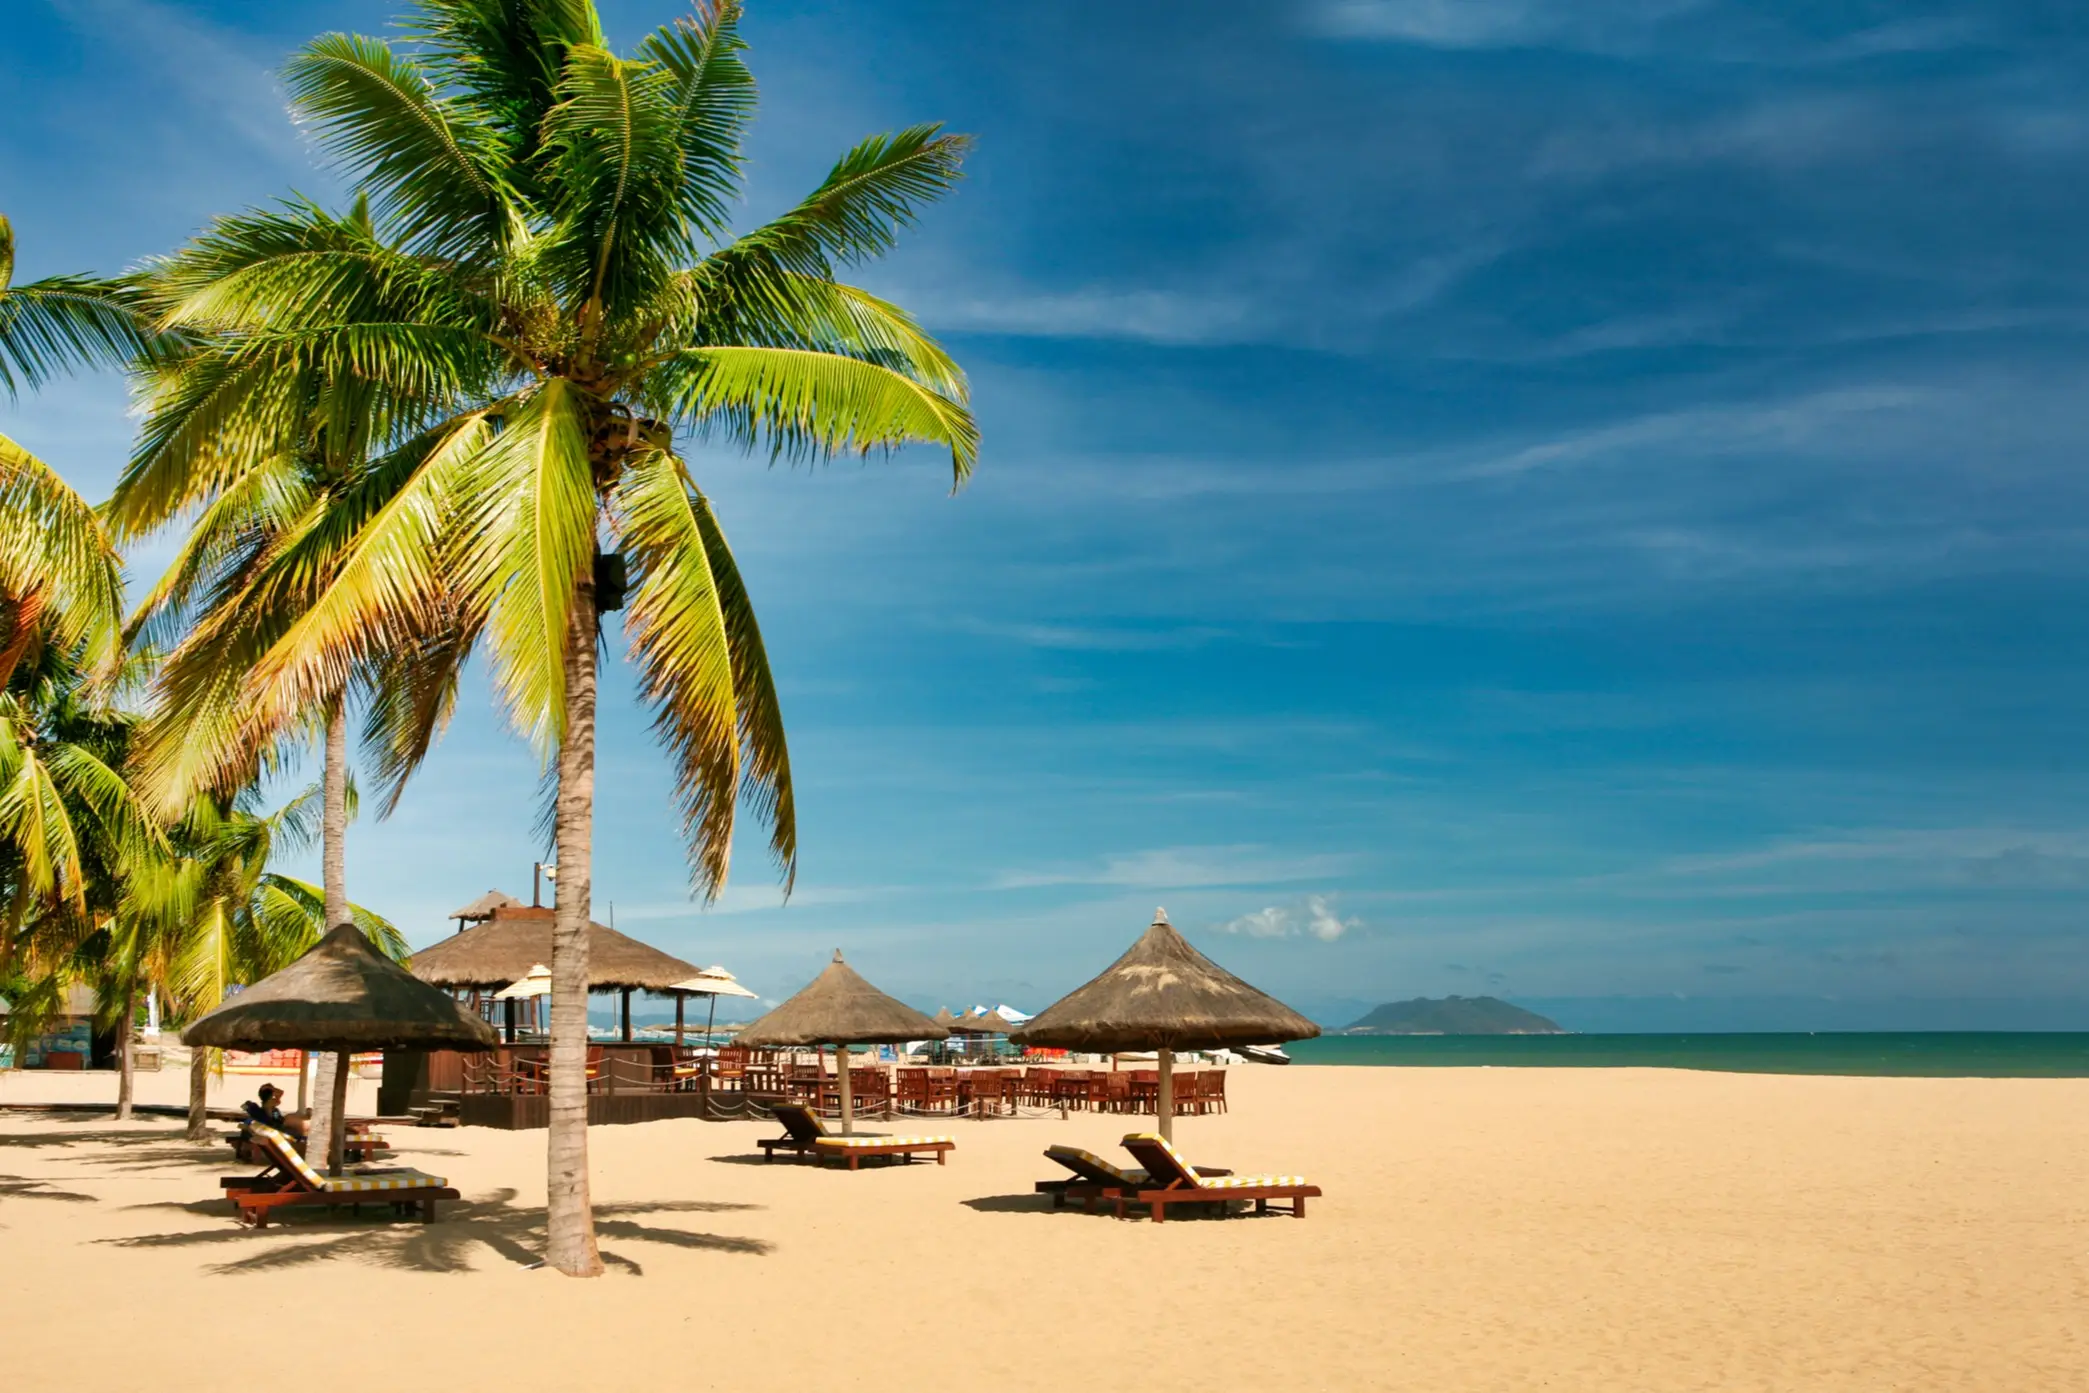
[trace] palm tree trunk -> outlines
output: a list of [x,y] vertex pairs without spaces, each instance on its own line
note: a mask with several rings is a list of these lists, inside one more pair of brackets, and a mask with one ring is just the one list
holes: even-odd
[[117,1022],[117,1046],[119,1065],[119,1083],[115,1117],[117,1121],[128,1121],[132,1118],[135,1080],[133,1038],[134,1034],[135,984],[127,983],[124,990],[122,1013]]
[[593,1228],[588,1174],[586,1065],[591,891],[591,836],[597,684],[596,621],[592,580],[579,584],[567,627],[565,663],[565,727],[558,754],[558,786],[555,813],[556,870],[554,931],[551,960],[551,1030],[547,1159],[549,1264],[568,1276],[595,1276],[603,1271]]
[[[346,698],[337,701],[329,715],[325,746],[322,831],[323,928],[328,931],[351,918],[345,883],[345,858],[347,754]],[[325,1164],[331,1174],[341,1172],[341,1112],[345,1110],[345,1084],[342,1079],[348,1068],[347,1056],[329,1052],[320,1055],[316,1073],[313,1116],[308,1132],[307,1156],[316,1164]]]
[[191,1050],[186,1140],[201,1142],[208,1140],[207,1090],[209,1072],[209,1049],[199,1046]]

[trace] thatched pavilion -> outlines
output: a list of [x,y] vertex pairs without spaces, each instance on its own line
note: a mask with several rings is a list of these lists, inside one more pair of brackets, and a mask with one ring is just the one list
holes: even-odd
[[[434,986],[489,995],[525,978],[533,966],[551,961],[554,908],[527,906],[511,901],[488,904],[481,921],[412,956],[413,975]],[[589,936],[590,991],[613,991],[621,993],[621,1038],[631,1040],[631,995],[635,990],[669,994],[677,985],[700,974],[700,968],[595,922]]]
[[1319,1026],[1227,971],[1193,948],[1169,921],[1164,910],[1156,910],[1156,918],[1140,939],[1104,972],[1010,1032],[1014,1043],[1105,1052],[1156,1049],[1160,1075],[1158,1121],[1162,1136],[1173,1137],[1173,1051],[1280,1043],[1319,1036]]

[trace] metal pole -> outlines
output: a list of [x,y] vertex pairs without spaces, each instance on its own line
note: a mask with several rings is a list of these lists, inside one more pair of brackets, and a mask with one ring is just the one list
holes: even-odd
[[709,1009],[707,1013],[707,1023],[704,1042],[706,1047],[711,1047],[712,1043],[713,1028],[715,1017],[716,993],[709,996]]
[[1158,1050],[1158,1132],[1163,1139],[1172,1143],[1172,1130],[1174,1111],[1173,1065],[1174,1061],[1172,1048],[1163,1047]]

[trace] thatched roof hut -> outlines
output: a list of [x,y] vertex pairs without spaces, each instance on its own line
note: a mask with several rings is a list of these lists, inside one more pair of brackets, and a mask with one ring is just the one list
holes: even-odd
[[737,1034],[737,1045],[764,1047],[864,1043],[886,1043],[947,1038],[950,1030],[922,1013],[875,988],[845,963],[838,949],[831,963],[812,983]]
[[440,990],[421,981],[378,952],[360,931],[345,923],[337,926],[290,966],[254,984],[191,1024],[180,1037],[186,1045],[249,1049],[298,1048],[345,1050],[408,1048],[485,1049],[497,1044],[495,1031]]
[[495,911],[502,908],[521,906],[518,898],[496,889],[492,889],[465,906],[452,912],[446,917],[464,922],[482,922],[492,917]]
[[1168,921],[1162,910],[1138,941],[1104,972],[1012,1031],[1011,1040],[1020,1044],[1106,1052],[1151,1049],[1189,1050],[1290,1041],[1319,1036],[1319,1026],[1215,964],[1192,947]]
[[[435,986],[456,989],[500,989],[525,978],[534,965],[551,962],[555,909],[510,904],[495,907],[486,921],[413,954],[412,975]],[[636,990],[662,992],[700,973],[697,967],[598,923],[590,926],[589,969],[591,991]]]
[[988,1011],[979,1015],[966,1014],[954,1017],[950,1023],[951,1033],[961,1035],[1008,1035],[1015,1027],[995,1011]]

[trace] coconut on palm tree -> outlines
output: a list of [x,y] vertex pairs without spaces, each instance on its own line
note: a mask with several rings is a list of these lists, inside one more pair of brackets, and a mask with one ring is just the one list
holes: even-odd
[[287,80],[299,114],[373,203],[375,230],[356,248],[312,245],[293,210],[225,220],[166,267],[170,329],[244,335],[307,362],[344,364],[446,401],[447,411],[400,442],[369,481],[370,508],[324,585],[244,681],[239,748],[261,747],[385,654],[416,654],[397,699],[424,731],[439,723],[458,663],[485,640],[503,707],[556,773],[557,896],[548,1159],[551,1265],[576,1276],[600,1271],[587,1195],[584,1058],[598,616],[630,599],[624,632],[676,773],[697,891],[714,895],[725,879],[740,799],[764,822],[787,885],[795,869],[796,834],[787,751],[776,693],[747,590],[682,446],[704,439],[806,460],[928,443],[947,450],[958,483],[972,468],[978,439],[959,370],[901,309],[837,279],[842,268],[884,252],[917,210],[955,182],[965,142],[928,125],[860,142],[801,204],[737,238],[727,228],[755,97],[730,0],[650,35],[631,59],[610,52],[588,0],[425,0],[403,46],[348,35],[318,39],[293,60]]

